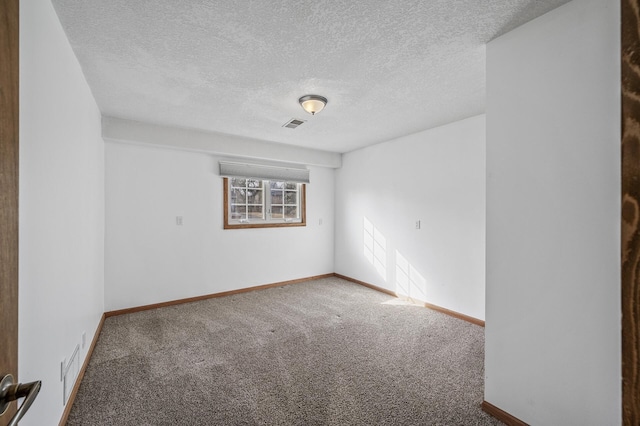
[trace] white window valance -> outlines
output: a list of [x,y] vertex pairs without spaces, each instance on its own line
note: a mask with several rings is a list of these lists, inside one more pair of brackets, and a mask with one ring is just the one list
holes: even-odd
[[246,163],[221,161],[219,162],[220,170],[220,176],[225,177],[240,177],[264,180],[271,180],[302,183],[309,183],[309,169],[302,167],[286,167]]

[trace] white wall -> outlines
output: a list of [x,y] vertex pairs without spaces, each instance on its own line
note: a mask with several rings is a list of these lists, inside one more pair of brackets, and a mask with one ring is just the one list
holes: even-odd
[[[336,171],[336,235],[335,262],[336,272],[360,280],[424,301],[480,319],[484,319],[485,182],[485,116],[481,115],[349,153],[343,156],[343,168]],[[421,229],[415,229],[417,220],[421,220]]]
[[620,319],[620,70],[620,14],[618,1],[575,0],[491,42],[487,47],[488,80],[487,133],[487,292],[485,400],[528,423],[538,425],[612,425],[621,423]]
[[[155,303],[324,274],[333,272],[333,169],[310,167],[310,183],[307,187],[307,227],[223,230],[223,188],[216,157],[208,154],[108,142],[106,146],[106,226],[105,257],[105,303],[107,311]],[[176,226],[176,216],[183,216],[183,226]]]
[[82,363],[104,309],[103,291],[104,255],[104,145],[100,136],[100,113],[49,0],[20,1],[20,126],[19,355],[19,381],[43,380],[42,391],[20,425],[58,425],[63,409],[62,383],[60,379],[60,362],[65,358],[69,359],[76,344],[80,344],[83,331],[87,336],[87,345],[80,353]]
[[341,166],[341,154],[335,152],[323,151],[303,147],[249,138],[241,136],[141,122],[111,117],[102,117],[102,137],[107,141],[139,144],[201,152],[217,155],[231,156],[235,158],[306,164],[322,167],[336,168]]

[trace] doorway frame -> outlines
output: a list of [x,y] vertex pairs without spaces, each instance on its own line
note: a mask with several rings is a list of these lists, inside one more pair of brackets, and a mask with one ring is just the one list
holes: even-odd
[[[0,64],[0,237],[0,377],[10,373],[18,382],[18,275],[19,265],[18,261],[19,181],[19,0],[3,0],[0,4],[0,55],[3,59]],[[0,425],[5,426],[16,412],[17,402],[12,402],[7,411],[0,419]]]

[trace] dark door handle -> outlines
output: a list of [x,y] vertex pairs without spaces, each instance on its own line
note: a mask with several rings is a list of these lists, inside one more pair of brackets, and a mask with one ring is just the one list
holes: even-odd
[[10,402],[24,397],[25,399],[7,426],[16,426],[19,421],[30,407],[41,389],[41,381],[36,381],[24,384],[18,384],[14,383],[14,377],[10,374],[6,374],[0,382],[0,417],[7,409]]

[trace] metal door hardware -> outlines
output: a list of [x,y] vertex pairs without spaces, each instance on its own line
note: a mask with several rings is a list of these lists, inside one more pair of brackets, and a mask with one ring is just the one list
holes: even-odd
[[41,381],[37,381],[24,384],[14,383],[14,378],[10,373],[4,376],[0,382],[0,416],[4,414],[9,406],[10,402],[24,397],[25,399],[7,426],[16,426],[19,421],[30,407],[41,389]]

